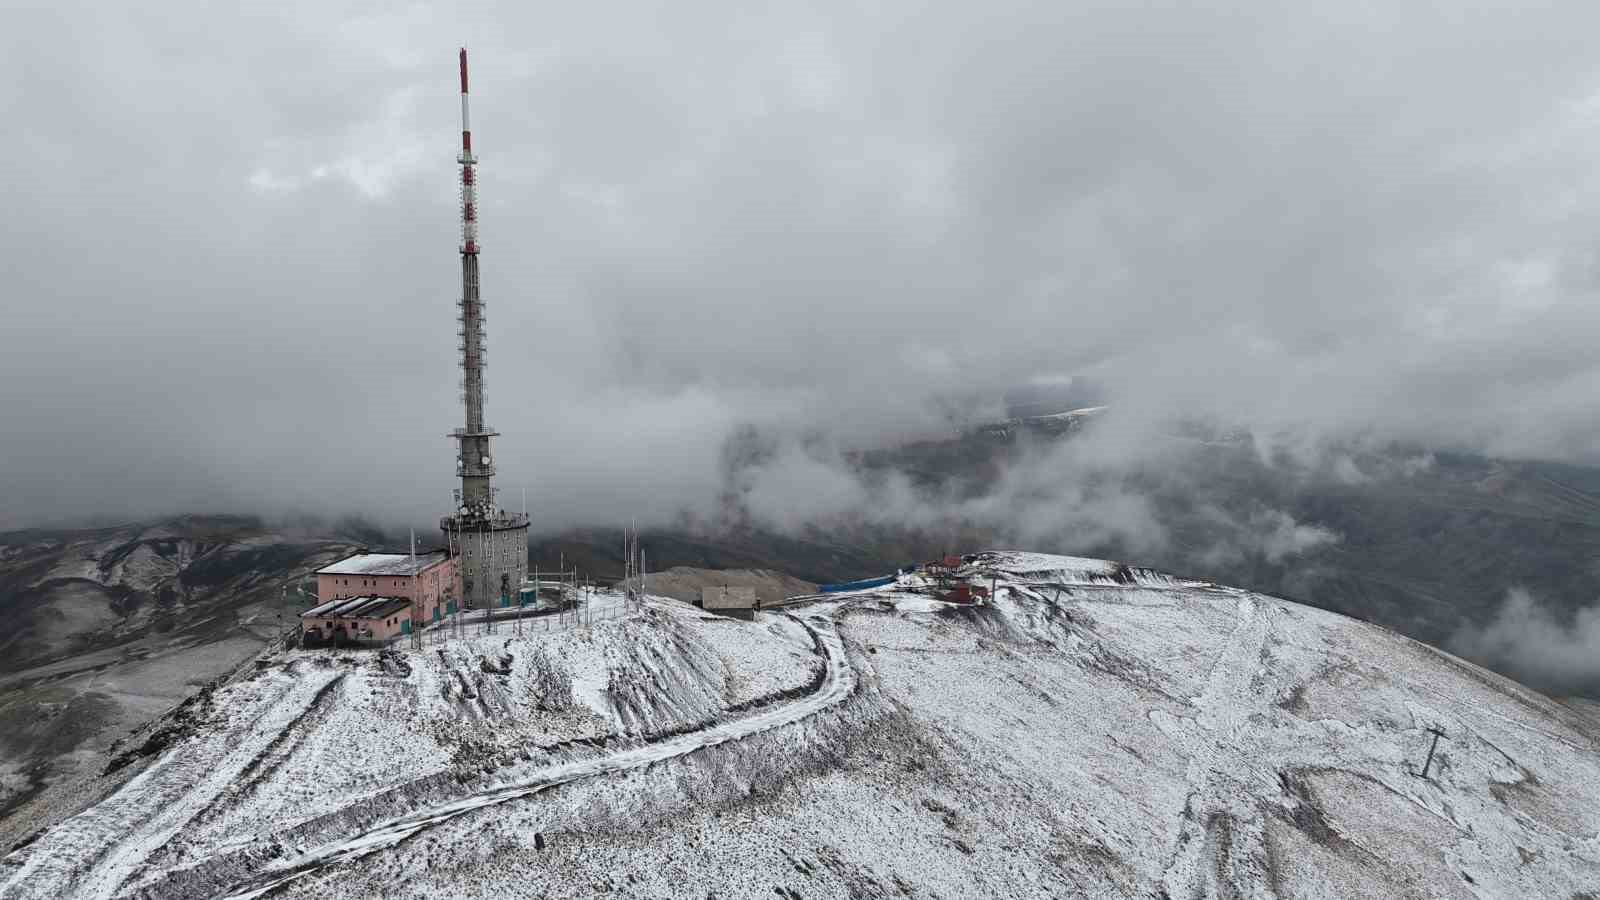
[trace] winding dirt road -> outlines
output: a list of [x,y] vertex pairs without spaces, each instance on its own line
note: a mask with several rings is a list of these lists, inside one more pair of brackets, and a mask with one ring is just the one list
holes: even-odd
[[260,897],[296,879],[393,846],[420,832],[469,813],[536,795],[557,786],[643,767],[798,722],[844,701],[855,689],[857,677],[846,656],[842,640],[833,621],[819,616],[797,619],[814,637],[825,658],[826,672],[818,690],[798,700],[717,725],[598,757],[554,765],[512,784],[397,817],[361,833],[302,854],[267,869],[232,888],[226,897],[239,899]]

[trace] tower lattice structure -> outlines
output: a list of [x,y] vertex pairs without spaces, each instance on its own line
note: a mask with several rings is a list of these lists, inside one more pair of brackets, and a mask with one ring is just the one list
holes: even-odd
[[492,480],[495,470],[491,442],[499,434],[484,423],[484,407],[486,355],[484,305],[480,294],[479,265],[477,158],[473,154],[470,125],[467,53],[463,47],[459,56],[461,97],[462,145],[460,156],[461,238],[460,249],[462,284],[457,320],[461,371],[461,398],[465,412],[465,424],[450,435],[458,444],[457,471],[461,485],[455,492],[455,512],[440,521],[448,544],[461,567],[464,602],[471,608],[493,607],[513,599],[526,576],[528,517],[498,508]]

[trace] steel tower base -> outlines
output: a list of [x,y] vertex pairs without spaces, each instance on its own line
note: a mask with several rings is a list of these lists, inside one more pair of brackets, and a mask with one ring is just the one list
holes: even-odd
[[499,607],[505,599],[515,604],[519,589],[527,577],[529,520],[526,515],[501,512],[492,516],[455,515],[441,518],[440,525],[452,554],[461,566],[464,607],[476,609]]

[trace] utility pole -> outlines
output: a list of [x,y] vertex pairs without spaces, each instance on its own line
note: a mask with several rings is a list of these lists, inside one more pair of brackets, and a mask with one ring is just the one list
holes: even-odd
[[536,563],[534,570],[533,595],[533,608],[537,612],[540,601],[541,583]]
[[[645,588],[645,575],[646,571],[645,556],[636,523],[635,525],[634,546],[634,556],[637,564],[636,569],[636,582],[632,607],[637,608],[642,606]],[[629,607],[625,605],[625,610]]]
[[[480,634],[492,633],[493,629],[492,619],[493,603],[490,597],[491,585],[486,583],[483,590],[483,598],[484,602],[483,617],[480,621]],[[480,553],[486,570],[489,565],[489,542],[483,525],[480,524],[479,534],[480,542]]]
[[441,602],[444,607],[442,615],[449,617],[441,620],[442,632],[442,639],[447,645],[453,634],[455,624],[452,609],[455,596],[455,585],[460,579],[460,568],[456,538],[452,530],[446,529],[447,557],[450,561],[449,576],[448,581],[441,588],[442,593]]
[[452,596],[455,608],[447,628],[447,634],[453,633],[453,637],[459,641],[464,637],[464,628],[463,621],[465,597],[465,574],[462,563],[464,547],[464,539],[461,520],[458,518],[454,520],[455,530],[455,540],[452,555],[455,562],[455,577],[451,584],[451,594],[454,595],[454,588],[456,581],[460,581],[464,590],[459,597]]
[[1428,727],[1427,732],[1432,735],[1432,739],[1429,750],[1426,757],[1424,766],[1419,776],[1426,779],[1431,765],[1439,739],[1447,736],[1437,725]]
[[416,561],[416,541],[414,527],[410,532],[409,563],[410,569],[408,578],[410,586],[411,612],[411,649],[420,652],[422,648],[422,627],[423,623],[420,616],[420,579],[417,572]]

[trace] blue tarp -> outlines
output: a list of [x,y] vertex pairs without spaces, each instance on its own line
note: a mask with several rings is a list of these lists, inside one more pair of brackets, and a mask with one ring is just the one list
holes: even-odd
[[843,583],[819,585],[819,593],[827,593],[844,592],[862,590],[888,585],[895,581],[896,577],[894,575]]

